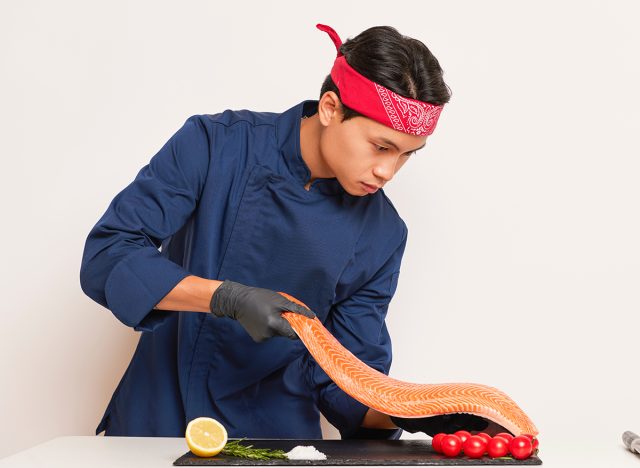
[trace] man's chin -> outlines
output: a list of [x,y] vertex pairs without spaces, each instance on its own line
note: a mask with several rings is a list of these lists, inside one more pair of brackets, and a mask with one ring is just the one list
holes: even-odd
[[361,183],[357,182],[349,187],[350,188],[345,187],[345,185],[341,183],[340,183],[344,190],[348,193],[353,196],[363,197],[368,195],[372,195],[374,194],[368,192],[363,188]]

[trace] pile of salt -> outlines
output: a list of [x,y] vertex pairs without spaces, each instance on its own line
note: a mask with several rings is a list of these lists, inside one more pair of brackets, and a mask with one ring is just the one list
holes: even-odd
[[313,446],[296,446],[290,451],[286,453],[286,454],[289,459],[300,460],[323,460],[327,459],[326,455],[318,450]]

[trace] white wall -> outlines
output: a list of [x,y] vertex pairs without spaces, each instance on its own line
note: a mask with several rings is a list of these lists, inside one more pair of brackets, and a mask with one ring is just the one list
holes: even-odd
[[[474,381],[497,386],[513,397],[537,423],[543,441],[564,439],[579,446],[586,437],[603,444],[618,444],[623,430],[640,431],[638,356],[640,253],[639,188],[640,66],[638,62],[638,2],[602,1],[321,2],[314,6],[306,2],[221,2],[115,1],[93,2],[62,0],[0,3],[0,94],[2,247],[1,278],[3,314],[0,335],[0,457],[61,435],[91,435],[132,354],[139,336],[81,293],[78,276],[84,238],[110,202],[190,114],[218,112],[227,108],[282,111],[303,99],[315,98],[336,54],[329,37],[315,28],[316,22],[332,25],[345,40],[374,25],[387,24],[426,43],[440,60],[454,95],[426,149],[416,154],[385,190],[411,229],[398,289],[387,319],[394,342],[393,377],[416,382]],[[328,437],[337,435],[332,427],[324,426]]]

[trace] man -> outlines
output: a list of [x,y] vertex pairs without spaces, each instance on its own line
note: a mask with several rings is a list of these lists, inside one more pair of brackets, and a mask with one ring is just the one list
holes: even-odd
[[[321,438],[320,412],[340,431],[342,438],[367,437],[399,438],[403,422],[369,409],[340,390],[316,364],[281,313],[286,310],[318,317],[339,341],[370,366],[388,374],[391,362],[391,343],[384,319],[396,288],[408,230],[382,189],[415,152],[423,147],[450,95],[437,60],[421,42],[403,36],[391,27],[373,27],[343,44],[332,28],[318,24],[332,39],[339,53],[317,101],[308,99],[279,114],[242,110],[191,116],[138,174],[133,182],[119,193],[87,237],[80,275],[83,292],[107,308],[124,324],[142,332],[137,349],[96,430],[96,434],[142,436],[183,436],[187,422],[198,416],[211,416],[226,426],[229,437],[276,438]],[[285,299],[277,291],[285,291],[309,305],[311,311]]]

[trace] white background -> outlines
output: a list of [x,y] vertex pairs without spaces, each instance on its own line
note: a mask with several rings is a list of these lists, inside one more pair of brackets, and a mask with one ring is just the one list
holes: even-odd
[[[0,458],[60,435],[91,435],[131,357],[139,336],[82,293],[79,283],[80,260],[86,236],[112,199],[191,114],[220,112],[226,108],[281,112],[304,99],[315,99],[336,55],[332,41],[315,24],[330,24],[345,40],[374,25],[389,25],[424,42],[439,59],[453,95],[425,149],[415,154],[385,190],[410,229],[397,292],[389,310],[388,323],[395,347],[391,376],[420,383],[479,382],[503,389],[528,413],[540,430],[542,459],[545,440],[582,447],[592,445],[618,451],[623,430],[640,431],[638,356],[640,256],[638,207],[640,198],[640,113],[639,10],[637,2],[607,1],[482,1],[311,2],[115,1],[63,1],[0,2],[1,263],[0,394]],[[324,426],[326,438],[338,437],[334,427]]]

